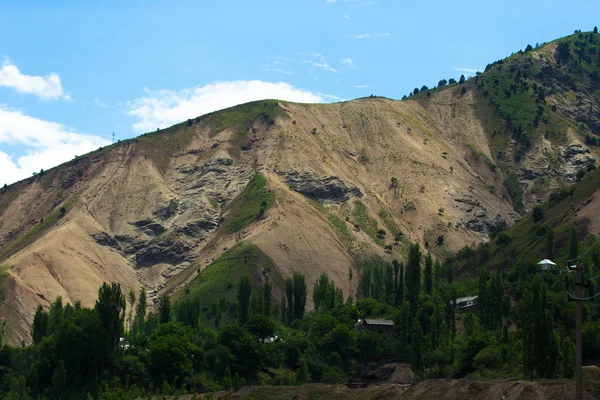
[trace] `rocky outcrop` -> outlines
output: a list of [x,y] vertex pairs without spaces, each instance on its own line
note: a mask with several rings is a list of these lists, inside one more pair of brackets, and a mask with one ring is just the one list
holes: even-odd
[[163,263],[174,265],[180,263],[186,259],[187,253],[191,248],[186,244],[172,238],[164,238],[155,242],[151,242],[137,252],[135,256],[135,261],[137,268],[147,267],[158,264]]
[[187,236],[202,239],[207,236],[209,232],[215,229],[218,225],[218,220],[199,220],[197,221],[193,221],[187,224],[183,227],[179,228],[180,232]]
[[580,144],[570,144],[562,150],[562,156],[565,162],[564,166],[561,170],[561,175],[568,183],[574,183],[577,178],[577,173],[580,169],[585,168],[588,164],[597,162],[590,154],[590,151],[584,146]]
[[162,234],[165,230],[164,226],[150,219],[143,219],[145,220],[140,220],[132,223],[135,227],[143,231],[146,235],[151,236],[156,236]]
[[479,233],[488,238],[501,226],[506,227],[507,223],[505,219],[500,215],[496,215],[494,218],[489,216],[486,207],[470,195],[465,195],[462,197],[453,199],[455,202],[459,203],[459,208],[466,213],[466,217],[460,221],[461,224],[472,231]]
[[100,232],[91,234],[90,235],[96,242],[97,243],[103,246],[108,246],[116,249],[121,250],[121,247],[116,239],[105,232]]
[[342,180],[335,176],[320,177],[307,171],[300,173],[296,171],[283,171],[278,174],[283,176],[288,186],[293,190],[300,193],[309,198],[321,203],[328,201],[338,203],[344,202],[348,200],[352,197],[362,197],[362,193],[358,187],[348,187]]
[[171,199],[169,203],[166,205],[161,207],[154,211],[153,210],[153,215],[163,221],[167,220],[174,216],[177,213],[178,209],[178,203],[175,199]]

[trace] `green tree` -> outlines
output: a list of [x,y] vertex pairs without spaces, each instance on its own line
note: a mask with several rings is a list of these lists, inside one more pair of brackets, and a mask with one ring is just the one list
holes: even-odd
[[445,79],[443,79],[438,82],[438,87],[442,87],[446,85],[447,85],[448,81]]
[[145,325],[147,302],[146,291],[143,286],[140,290],[138,301],[136,308],[134,323],[134,332],[139,333],[143,333],[145,329]]
[[308,362],[306,356],[302,355],[299,360],[298,365],[298,366],[295,377],[295,382],[298,386],[299,385],[307,383],[310,383],[311,380],[308,368]]
[[519,324],[521,332],[523,355],[522,362],[524,374],[529,377],[548,378],[552,377],[555,373],[557,350],[553,330],[553,323],[549,308],[547,290],[546,284],[539,275],[536,275],[519,302],[518,309]]
[[393,268],[391,264],[386,264],[385,267],[384,281],[385,291],[385,302],[391,305],[394,304],[394,272]]
[[298,273],[294,273],[293,278],[293,295],[294,319],[303,319],[305,308],[307,296],[307,289],[304,275]]
[[593,30],[593,32],[597,34],[598,32],[598,28],[596,25]]
[[164,324],[169,322],[171,317],[171,305],[169,297],[166,294],[160,297],[159,306],[159,318],[160,316],[159,322],[160,324]]
[[119,283],[113,283],[109,285],[105,282],[99,289],[98,294],[98,298],[95,305],[95,309],[102,323],[106,355],[111,362],[115,359],[120,337],[122,336],[124,328],[124,320],[126,304],[125,296],[121,293],[121,288]]
[[34,344],[40,343],[43,338],[47,335],[48,331],[49,316],[47,312],[45,312],[42,305],[38,305],[33,321],[32,326],[32,339]]
[[54,392],[58,399],[62,399],[66,389],[67,385],[67,371],[65,367],[62,358],[58,363],[55,369],[51,379]]
[[418,303],[421,287],[421,269],[420,265],[421,255],[419,244],[415,243],[410,247],[408,261],[406,269],[406,279],[407,299],[411,308],[411,316],[415,316],[417,311]]
[[194,347],[189,339],[189,328],[178,322],[169,322],[161,325],[154,333],[148,347],[149,369],[155,383],[159,384],[163,382],[171,383],[175,386],[179,386],[192,370],[192,361],[191,357]]
[[569,260],[573,260],[577,259],[579,252],[579,244],[577,232],[576,228],[572,227],[570,231],[569,248]]
[[574,343],[567,337],[563,339],[561,345],[560,358],[561,362],[560,363],[561,367],[560,372],[563,377],[571,379],[573,378],[575,371],[575,361],[576,351]]
[[10,378],[9,391],[4,399],[9,400],[31,400],[30,394],[30,390],[27,386],[26,379],[23,375],[15,377]]
[[286,287],[287,309],[287,324],[289,324],[293,321],[294,317],[294,285],[291,277],[287,277],[289,278],[286,278]]
[[423,331],[421,326],[416,318],[413,318],[412,323],[411,339],[410,350],[410,362],[412,369],[416,371],[421,369],[422,363],[423,337]]
[[424,291],[425,293],[430,295],[432,294],[433,282],[433,261],[430,253],[429,252],[425,260],[424,277],[423,282],[424,280]]
[[459,84],[463,84],[465,82],[465,78],[464,74],[461,74],[459,81]]
[[132,331],[133,317],[134,306],[136,299],[136,294],[134,289],[132,288],[131,287],[128,293],[129,310],[128,317],[128,322],[129,330]]
[[534,49],[533,48],[530,44],[528,44],[525,50],[525,52],[528,52]]
[[269,279],[268,277],[267,277],[262,289],[263,297],[263,312],[266,316],[270,316],[271,315],[272,303],[272,284]]
[[247,275],[242,275],[239,280],[237,294],[237,298],[239,306],[238,319],[239,324],[241,325],[245,324],[248,319],[249,313],[250,298],[252,293],[252,288],[250,280]]
[[546,234],[546,246],[547,258],[551,260],[554,258],[554,230],[551,226],[547,231]]

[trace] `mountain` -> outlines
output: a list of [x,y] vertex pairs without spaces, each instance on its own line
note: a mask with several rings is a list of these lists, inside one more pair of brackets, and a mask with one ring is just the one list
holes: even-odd
[[178,298],[194,292],[210,303],[222,296],[233,300],[239,275],[249,274],[256,285],[270,276],[276,297],[282,296],[285,278],[298,271],[305,275],[311,291],[312,283],[325,271],[346,296],[357,296],[361,265],[368,262],[405,258],[409,242],[419,242],[439,258],[486,241],[564,186],[577,181],[579,171],[598,160],[600,127],[600,38],[596,33],[580,33],[521,52],[493,63],[473,78],[450,83],[442,80],[436,88],[423,88],[400,102],[375,96],[334,104],[297,104],[274,100],[257,101],[188,120],[180,124],[108,146],[0,190],[0,264],[5,266],[0,277],[0,316],[6,324],[5,340],[13,344],[30,341],[30,325],[37,304],[47,307],[56,296],[91,307],[103,281],[118,281],[126,289],[143,285],[148,289],[150,304],[156,304],[163,293]]

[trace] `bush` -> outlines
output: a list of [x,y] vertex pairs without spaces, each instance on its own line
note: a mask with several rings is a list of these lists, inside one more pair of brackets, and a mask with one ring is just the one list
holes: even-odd
[[544,218],[544,209],[542,205],[538,205],[534,207],[532,215],[534,222],[537,222]]
[[586,170],[583,168],[579,170],[578,171],[576,175],[576,180],[579,181],[586,175]]
[[496,244],[500,246],[506,245],[510,243],[512,240],[512,239],[507,233],[503,232],[499,234],[496,240]]
[[462,95],[466,94],[467,90],[466,87],[463,86],[461,90],[461,94],[464,94]]
[[336,366],[335,367],[326,369],[323,374],[322,379],[322,383],[333,384],[341,384],[345,383],[347,379],[346,375],[340,367]]

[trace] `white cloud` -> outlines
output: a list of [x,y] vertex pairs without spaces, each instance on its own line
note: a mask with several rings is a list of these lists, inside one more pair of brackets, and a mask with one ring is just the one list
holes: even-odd
[[296,88],[284,82],[273,83],[255,80],[249,81],[215,82],[204,86],[180,91],[164,90],[151,90],[145,89],[146,96],[127,102],[126,106],[128,114],[139,120],[132,125],[135,132],[146,132],[167,127],[185,120],[214,111],[251,101],[265,99],[275,99],[307,103],[315,103],[342,100],[336,97],[308,91]]
[[349,15],[345,14],[344,15],[344,19],[351,19],[351,17]]
[[97,106],[102,108],[106,108],[107,106],[108,105],[97,97],[96,96],[93,100],[93,103]]
[[369,86],[368,84],[365,84],[361,85],[353,86],[356,88],[360,88],[358,89],[364,88],[368,88]]
[[357,68],[353,61],[350,57],[346,57],[341,60],[342,65],[347,69],[351,69],[353,70]]
[[272,72],[281,74],[286,75],[292,75],[293,73],[292,71],[288,71],[276,68],[271,68],[267,66],[267,67],[264,68],[264,71],[268,72]]
[[458,71],[471,73],[475,73],[479,71],[480,71],[480,69],[464,68],[455,68],[457,67],[453,68],[456,71]]
[[337,73],[338,71],[330,66],[326,60],[324,56],[318,53],[311,53],[313,54],[308,54],[308,57],[312,59],[310,60],[302,60],[302,62],[316,68],[320,68],[331,72]]
[[67,101],[71,101],[71,97],[67,94],[63,94],[63,89],[61,85],[59,74],[54,73],[44,76],[23,75],[18,68],[7,59],[3,63],[0,73],[0,86],[14,89],[21,93],[28,94],[32,94],[37,96],[44,100],[58,99],[62,98]]
[[363,34],[355,34],[354,37],[358,39],[368,39],[376,37],[388,37],[392,35],[389,33],[365,33]]
[[42,120],[29,116],[18,110],[11,109],[4,105],[0,105],[0,145],[24,147],[26,152],[20,156],[13,156],[4,151],[0,151],[0,185],[11,183],[30,176],[41,169],[48,169],[71,159],[76,155],[81,155],[96,149],[101,146],[107,145],[111,142],[99,136],[78,133],[59,123]]

